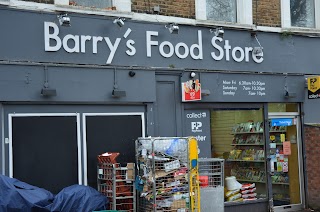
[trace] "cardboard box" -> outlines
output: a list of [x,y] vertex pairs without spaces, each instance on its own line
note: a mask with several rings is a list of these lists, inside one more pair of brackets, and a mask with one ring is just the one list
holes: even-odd
[[174,200],[171,206],[171,212],[183,211],[183,209],[186,209],[186,201],[185,199],[181,199],[179,200]]
[[135,176],[134,175],[134,170],[135,168],[134,163],[127,163],[127,167],[126,180],[129,181],[134,180]]

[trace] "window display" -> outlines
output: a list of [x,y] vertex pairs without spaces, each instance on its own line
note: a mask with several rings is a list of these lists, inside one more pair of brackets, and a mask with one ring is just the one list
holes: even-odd
[[[286,107],[281,107],[281,111],[278,116],[274,111],[269,121],[269,130],[268,137],[266,137],[264,130],[262,109],[221,110],[211,110],[210,118],[212,145],[212,157],[225,158],[225,173],[226,179],[232,177],[241,185],[236,188],[231,189],[225,188],[225,202],[243,202],[268,198],[268,194],[273,196],[273,202],[274,206],[279,206],[297,204],[301,202],[299,168],[298,140],[297,125],[298,121],[297,116],[285,116],[285,110],[293,111],[297,109],[296,104],[284,105]],[[268,179],[271,181],[272,191],[268,189],[267,183]],[[267,167],[266,160],[268,156],[270,159],[270,167]],[[274,104],[273,111],[278,108],[279,104]],[[267,148],[269,152],[265,152]]]

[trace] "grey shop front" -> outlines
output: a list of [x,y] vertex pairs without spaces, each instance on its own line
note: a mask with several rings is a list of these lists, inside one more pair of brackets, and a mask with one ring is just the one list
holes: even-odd
[[[307,56],[306,52],[315,44],[308,39],[298,36],[283,41],[278,34],[260,32],[257,36],[263,46],[263,55],[257,56],[251,52],[258,45],[251,32],[226,29],[224,38],[216,38],[206,26],[180,26],[179,35],[170,34],[163,24],[127,20],[122,28],[115,27],[112,17],[96,16],[71,13],[71,27],[59,26],[56,13],[29,11],[0,7],[0,24],[2,31],[0,35],[0,98],[1,102],[2,142],[0,146],[2,174],[22,180],[56,193],[64,187],[76,183],[96,187],[96,156],[107,151],[121,151],[120,162],[135,162],[134,141],[139,136],[197,136],[199,143],[200,157],[222,157],[226,159],[225,175],[232,174],[244,175],[239,170],[252,169],[261,177],[257,180],[254,174],[247,182],[256,182],[259,199],[246,202],[225,204],[225,211],[268,211],[269,206],[281,211],[297,209],[305,206],[305,185],[302,130],[305,96],[305,75],[314,73],[320,62],[313,53]],[[276,155],[277,143],[284,136],[290,140],[292,157],[283,157],[281,163],[285,163],[290,167],[276,178],[268,173],[276,172],[274,165],[280,163],[271,155]],[[182,101],[182,83],[198,79],[203,92],[201,100],[189,102]],[[228,165],[229,156],[234,149],[243,151],[250,149],[264,151],[266,155],[251,162],[239,160]],[[259,125],[262,130],[252,134],[250,139],[258,139],[260,143],[238,143],[244,136],[232,131],[248,123]],[[286,121],[288,130],[284,133],[280,121]],[[45,89],[50,91],[48,95],[41,94]],[[12,22],[9,27],[5,20]],[[193,71],[195,76],[189,77]]]

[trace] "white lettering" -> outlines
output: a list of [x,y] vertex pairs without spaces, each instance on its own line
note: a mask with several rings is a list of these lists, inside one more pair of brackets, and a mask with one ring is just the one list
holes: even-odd
[[134,41],[130,39],[130,41],[129,39],[126,43],[126,47],[127,45],[128,50],[126,50],[126,54],[129,54],[127,55],[132,56],[136,54],[136,50],[134,46],[133,46],[135,43],[135,41]]
[[102,41],[103,39],[103,37],[99,36],[98,37],[94,36],[92,37],[93,39],[93,52],[95,55],[98,51],[97,50],[97,43]]
[[224,48],[226,51],[226,61],[229,61],[230,59],[230,55],[231,45],[230,47],[229,42],[227,39],[225,42]]
[[[192,58],[196,60],[199,59],[203,59],[202,41],[202,31],[200,30],[198,30],[198,44],[195,44],[191,45],[190,50],[190,54]],[[197,49],[198,49],[198,55],[195,55],[194,50]]]
[[85,53],[86,49],[86,41],[87,41],[91,40],[91,36],[87,36],[81,35],[81,52],[84,53]]
[[263,56],[263,52],[260,52],[262,53],[258,56],[252,53],[252,59],[257,63],[262,63],[264,59]]
[[[235,47],[232,51],[232,55],[233,59],[237,62],[239,62],[243,61],[244,57],[245,57],[244,52],[244,50],[240,47]],[[240,53],[240,57],[237,57],[236,52],[239,51]]]
[[[189,53],[189,49],[187,45],[186,44],[181,42],[182,43],[178,43],[175,47],[175,52],[178,57],[182,59],[186,58],[187,57]],[[184,54],[182,54],[179,52],[179,48],[182,47],[184,48]]]
[[148,31],[146,32],[146,36],[147,52],[147,57],[151,57],[151,46],[156,46],[158,45],[158,41],[153,41],[151,40],[151,36],[158,36],[158,32],[152,31]]
[[[79,50],[79,37],[78,35],[74,36],[74,35],[69,34],[64,37],[62,43],[63,41],[63,47],[65,50],[66,51],[70,53],[77,52],[78,54]],[[73,40],[74,42],[74,47],[72,48],[71,49],[68,45],[68,41],[70,40]]]
[[[159,47],[160,54],[164,57],[168,58],[172,56],[174,52],[174,48],[172,44],[168,41],[165,41],[161,43]],[[169,48],[169,52],[167,53],[164,52],[164,46],[168,46]]]
[[[61,47],[61,40],[58,36],[59,32],[59,28],[58,27],[55,23],[49,22],[44,22],[44,31],[45,47],[45,51],[58,51]],[[51,39],[55,40],[56,44],[55,46],[50,46],[50,39]],[[52,34],[50,34],[50,28],[54,29]]]
[[108,37],[104,37],[105,40],[110,50],[110,53],[108,58],[106,64],[110,64],[112,61],[116,51],[117,51],[118,46],[121,40],[121,38],[117,38],[114,44],[115,45],[113,45]]
[[213,47],[217,49],[219,51],[219,55],[217,56],[215,52],[211,52],[211,55],[213,59],[217,60],[221,60],[224,56],[224,52],[222,48],[223,47],[221,47],[218,45],[216,43],[217,39],[219,42],[222,42],[223,39],[218,37],[213,37],[211,41]]
[[249,53],[252,52],[253,48],[251,47],[245,47],[245,61],[248,62],[249,62]]

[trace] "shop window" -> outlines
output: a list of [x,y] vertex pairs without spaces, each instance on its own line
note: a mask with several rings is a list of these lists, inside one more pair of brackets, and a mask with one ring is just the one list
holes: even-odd
[[310,28],[320,28],[320,2],[315,0],[281,0],[282,22],[282,27],[289,27]]
[[[242,110],[211,110],[211,124],[212,150],[212,157],[225,159],[225,178],[231,180],[233,179],[227,177],[234,176],[239,183],[243,185],[239,186],[245,189],[242,191],[237,188],[236,191],[231,191],[238,185],[231,185],[231,188],[229,189],[227,179],[225,184],[228,191],[225,192],[225,202],[237,202],[250,201],[258,199],[263,199],[267,197],[267,195],[265,157],[264,147],[265,143],[263,136],[263,114],[262,109],[250,109]],[[235,192],[234,195],[230,193]],[[240,195],[236,194],[240,192]]]
[[236,23],[243,24],[252,24],[252,0],[196,0],[196,19],[201,20],[206,20],[218,22]]
[[268,112],[296,112],[300,111],[298,109],[298,104],[296,103],[269,103],[268,106]]

